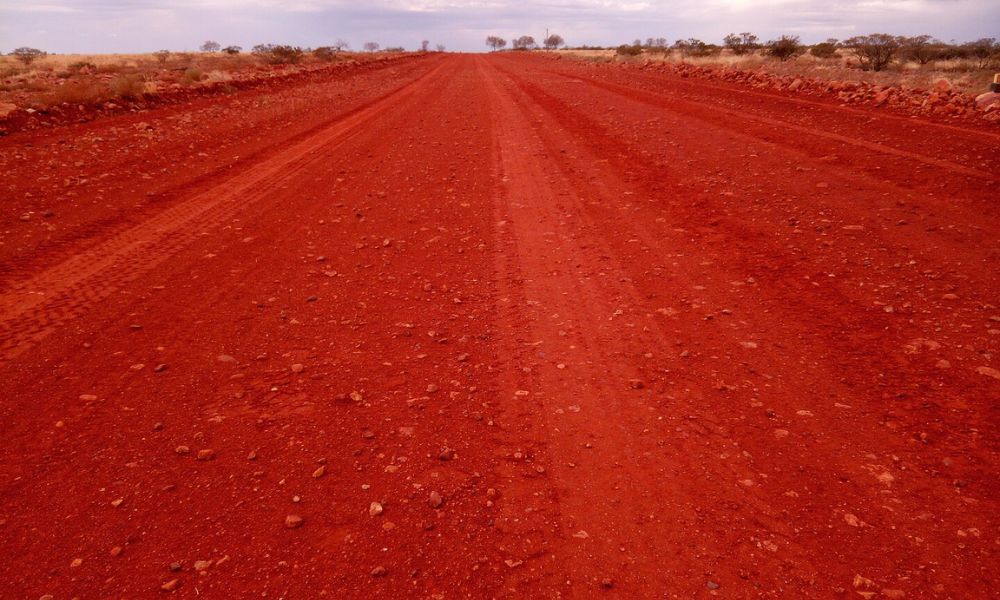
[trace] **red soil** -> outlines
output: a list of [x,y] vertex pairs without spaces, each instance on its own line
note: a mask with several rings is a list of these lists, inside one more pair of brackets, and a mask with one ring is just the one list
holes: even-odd
[[253,90],[0,139],[0,386],[2,597],[366,598],[559,597],[988,598],[997,591],[1000,352],[1000,214],[996,212],[1000,135],[878,112],[751,92],[722,83],[519,56],[421,58],[275,90]]

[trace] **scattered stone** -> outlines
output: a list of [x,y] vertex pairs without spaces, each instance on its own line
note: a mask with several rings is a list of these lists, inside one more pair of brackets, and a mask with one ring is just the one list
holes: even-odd
[[371,576],[378,578],[385,577],[388,573],[386,568],[382,566],[377,566],[370,572]]
[[976,372],[982,375],[990,377],[996,379],[1000,380],[1000,370],[985,366],[981,366],[976,369]]
[[201,449],[197,454],[196,460],[201,461],[207,461],[215,459],[215,451],[212,449]]
[[168,567],[171,572],[177,572],[181,571],[182,567],[182,563],[178,562],[173,562]]
[[710,580],[706,582],[706,587],[710,590],[715,590],[720,588],[720,584],[716,582]]
[[370,430],[369,429],[365,429],[362,433],[362,437],[365,439],[373,439],[376,437],[374,433]]
[[638,379],[630,379],[629,384],[632,389],[643,389],[645,386],[643,381]]
[[116,546],[111,549],[110,554],[113,558],[114,557],[120,556],[124,549],[120,546]]
[[602,579],[601,586],[601,587],[606,589],[610,589],[614,587],[614,581],[608,578]]
[[297,363],[290,366],[293,373],[300,373],[304,371],[305,370],[305,366],[301,363]]
[[207,570],[212,564],[212,561],[203,560],[199,560],[194,563],[194,569],[199,572]]
[[83,562],[83,558],[76,558],[71,561],[70,566],[72,568],[77,568],[81,566]]
[[369,509],[369,513],[371,517],[375,517],[381,515],[384,510],[382,505],[378,502],[371,502]]
[[298,515],[292,514],[287,516],[286,517],[284,523],[286,528],[293,529],[301,527],[304,523],[304,519]]
[[441,450],[441,451],[438,457],[440,461],[449,461],[454,459],[455,453],[454,449],[449,448],[445,448]]
[[188,446],[184,445],[180,445],[175,448],[175,453],[182,455],[188,454],[190,453],[190,449]]
[[326,469],[325,465],[318,468],[312,473],[312,477],[316,479],[322,478],[325,474],[326,473]]
[[440,494],[436,491],[431,491],[429,498],[429,504],[431,507],[436,509],[442,506],[443,502],[443,499]]
[[178,588],[180,584],[180,579],[173,579],[161,585],[161,590],[167,592],[172,592]]
[[220,355],[216,358],[219,362],[230,363],[235,363],[237,362],[235,358],[233,356],[223,354],[225,355]]

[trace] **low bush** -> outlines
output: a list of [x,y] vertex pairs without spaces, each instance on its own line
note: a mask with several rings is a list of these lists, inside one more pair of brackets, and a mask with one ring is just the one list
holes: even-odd
[[620,56],[633,57],[641,55],[643,51],[642,46],[634,44],[630,45],[628,44],[624,44],[619,46],[616,50],[616,54]]
[[108,89],[95,80],[89,79],[85,79],[66,83],[66,84],[56,87],[52,92],[51,103],[56,105],[61,104],[93,105],[105,101],[109,96]]
[[118,98],[127,99],[137,99],[143,95],[145,88],[143,80],[137,75],[122,75],[114,79],[110,84],[110,88],[113,96]]

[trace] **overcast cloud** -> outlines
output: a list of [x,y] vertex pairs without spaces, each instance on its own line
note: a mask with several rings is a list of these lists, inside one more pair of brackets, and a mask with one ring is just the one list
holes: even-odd
[[0,0],[0,51],[26,45],[54,52],[96,53],[107,52],[146,52],[160,49],[193,50],[206,38],[247,48],[259,43],[284,43],[315,47],[343,38],[359,49],[368,40],[387,46],[417,47],[423,38],[455,50],[485,51],[483,40],[490,33],[509,38],[527,33],[541,40],[547,28],[562,35],[570,44],[611,45],[649,37],[695,37],[718,43],[727,32],[754,31],[764,40],[784,33],[798,35],[806,42],[877,32],[910,35],[928,33],[945,40],[967,40],[1000,36],[1000,0],[547,0],[543,1],[479,0],[190,0]]

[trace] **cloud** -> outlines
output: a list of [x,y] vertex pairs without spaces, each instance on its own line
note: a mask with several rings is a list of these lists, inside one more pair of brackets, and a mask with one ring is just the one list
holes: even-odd
[[809,41],[876,31],[909,35],[927,33],[946,39],[964,40],[996,35],[995,24],[1000,22],[1000,3],[995,0],[439,0],[215,0],[49,0],[40,4],[25,0],[0,0],[0,50],[27,44],[57,52],[142,52],[161,48],[194,49],[207,38],[248,47],[263,42],[319,46],[344,37],[358,48],[367,40],[413,48],[424,38],[457,50],[484,50],[483,39],[488,32],[510,37],[527,33],[539,38],[546,29],[559,32],[572,44],[610,45],[645,37],[696,38],[718,42],[727,32],[753,31],[766,40],[788,32]]

